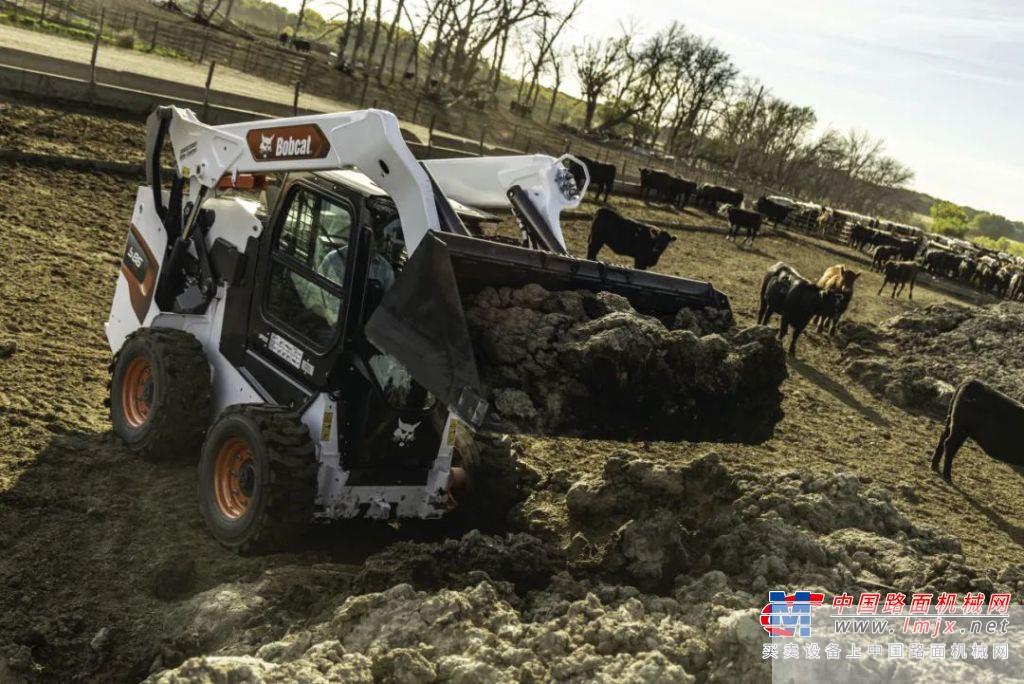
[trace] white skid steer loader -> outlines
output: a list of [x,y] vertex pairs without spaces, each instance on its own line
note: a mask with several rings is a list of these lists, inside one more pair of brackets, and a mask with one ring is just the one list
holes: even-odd
[[[158,460],[199,455],[199,502],[207,527],[224,546],[240,551],[273,550],[289,543],[313,520],[348,518],[437,518],[454,508],[477,433],[487,432],[487,411],[460,297],[484,286],[540,284],[548,288],[610,290],[625,295],[639,310],[665,314],[686,306],[728,308],[728,300],[706,283],[603,265],[568,256],[559,223],[560,211],[577,206],[589,180],[575,160],[541,155],[417,161],[402,139],[397,119],[387,111],[371,110],[211,126],[199,122],[190,110],[162,106],[148,119],[147,184],[138,190],[106,333],[112,350],[110,410],[113,429],[133,451]],[[482,208],[511,207],[524,232],[522,248],[472,236],[456,210],[464,204]],[[266,208],[226,190],[264,187],[267,173],[285,174],[283,183],[266,189]],[[161,151],[169,139],[177,168],[162,179]]]

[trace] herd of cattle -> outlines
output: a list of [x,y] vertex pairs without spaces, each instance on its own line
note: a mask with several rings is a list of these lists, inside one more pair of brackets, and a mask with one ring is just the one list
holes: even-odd
[[[814,225],[822,235],[847,229],[846,240],[851,247],[872,254],[872,269],[885,274],[885,284],[893,284],[893,296],[898,296],[908,284],[911,297],[919,268],[935,276],[959,281],[1001,298],[1024,300],[1024,263],[993,252],[969,248],[955,249],[914,229],[889,224],[886,230],[878,220],[775,196],[761,196],[751,209],[744,207],[744,193],[736,189],[709,183],[701,184],[660,170],[640,169],[640,198],[664,203],[681,210],[690,203],[709,212],[719,212],[729,223],[728,239],[734,240],[745,230],[744,243],[752,244],[765,220],[777,225]],[[608,211],[602,213],[597,237],[592,235],[589,251],[593,259],[605,244],[618,253],[634,257],[637,268],[648,268],[655,265],[672,240],[667,232]],[[616,166],[583,157],[577,157],[587,168],[597,201],[607,201],[616,183]]]
[[[920,268],[936,276],[961,281],[1003,298],[1024,300],[1024,263],[1001,255],[958,245],[959,250],[938,238],[931,238],[915,230],[890,225],[886,231],[879,220],[860,217],[848,224],[847,241],[852,248],[872,254],[871,268],[884,274],[878,295],[891,283],[891,297],[898,297],[909,285],[908,298],[913,299],[913,287]],[[949,482],[954,455],[970,437],[991,457],[1014,465],[1024,465],[1024,453],[1019,446],[1024,437],[1024,404],[972,378],[957,388],[930,465]],[[855,283],[861,274],[841,264],[829,267],[816,282],[806,279],[790,266],[780,261],[769,268],[761,280],[758,324],[767,325],[774,313],[780,314],[779,340],[791,332],[788,353],[795,358],[797,339],[809,324],[816,323],[817,331],[833,334],[853,298]],[[743,207],[743,192],[722,186],[696,183],[662,171],[642,169],[639,196],[683,209],[693,196],[696,205],[708,211],[721,213],[729,222],[728,239],[736,239],[741,228],[747,231],[746,241],[752,243],[764,219],[777,225],[797,216],[803,224],[816,226],[823,236],[846,220],[845,213],[778,197],[759,197],[752,211]],[[629,218],[606,206],[597,210],[591,226],[587,258],[594,261],[603,247],[633,257],[636,269],[652,268],[676,237],[668,232]],[[596,196],[607,199],[613,188],[616,174],[615,166],[584,159]]]

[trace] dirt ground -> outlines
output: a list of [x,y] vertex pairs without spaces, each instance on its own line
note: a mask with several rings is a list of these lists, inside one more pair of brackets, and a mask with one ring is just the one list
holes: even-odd
[[[0,681],[135,681],[229,642],[231,653],[272,660],[266,645],[328,613],[345,597],[385,589],[403,577],[399,569],[411,558],[437,558],[434,547],[408,538],[411,533],[383,525],[349,524],[319,528],[299,551],[244,559],[221,550],[205,531],[196,506],[194,466],[158,466],[135,460],[111,435],[105,403],[110,355],[103,333],[136,184],[124,178],[5,164],[0,173],[0,343],[13,340],[17,349],[0,366]],[[752,478],[765,477],[751,500],[767,502],[776,483],[804,476],[883,492],[891,523],[875,525],[873,532],[889,538],[898,530],[939,528],[962,547],[962,561],[994,577],[1024,562],[1024,504],[1019,473],[969,445],[960,453],[954,485],[944,484],[927,466],[941,427],[931,419],[901,410],[850,379],[843,371],[837,340],[811,332],[803,337],[782,389],[784,417],[770,439],[759,445],[520,438],[521,457],[541,474],[545,484],[523,508],[526,530],[556,539],[544,548],[579,558],[587,512],[608,513],[594,502],[614,495],[614,478],[631,458],[695,481],[730,482],[742,492]],[[611,204],[637,218],[681,221],[682,228],[655,270],[710,281],[729,296],[740,327],[753,324],[760,280],[766,268],[781,259],[812,279],[833,263],[864,270],[845,319],[872,326],[899,314],[950,301],[950,295],[920,283],[913,301],[876,295],[881,279],[868,271],[865,258],[841,246],[769,230],[749,249],[726,242],[721,220],[690,209],[683,213],[615,197]],[[524,609],[519,576],[493,597],[493,587],[467,569],[463,599],[443,589],[450,581],[362,596],[336,610],[403,610],[464,599],[484,613],[499,600],[516,609],[527,633],[559,613],[544,597],[569,596],[588,605],[592,591],[612,610],[661,615],[653,598],[634,606],[636,590],[601,593],[589,574],[551,578],[538,570],[540,591]],[[141,145],[141,125],[17,106],[0,108],[0,146],[30,146],[68,154],[64,135],[78,139],[87,156],[134,160]],[[223,596],[239,587],[250,587],[261,608],[238,609],[234,640],[206,640],[202,633],[167,640],[168,622],[195,606],[198,597]],[[665,681],[681,679],[674,666],[715,679],[692,651],[671,656],[671,668],[653,655],[629,667],[655,667]],[[344,662],[387,679],[384,656],[350,637]],[[601,567],[652,595],[664,595],[659,586],[607,559]],[[581,217],[562,224],[572,253],[584,254],[588,222]],[[681,611],[699,611],[697,584],[675,589]],[[791,518],[826,516],[831,534],[841,534],[841,515],[827,507]],[[601,669],[601,677],[640,680],[656,670]],[[457,679],[458,667],[429,662],[433,678]],[[597,677],[596,669],[547,674],[562,679]],[[742,595],[731,608],[754,608],[762,594]],[[191,679],[183,669],[175,681],[218,681],[201,672]],[[503,555],[491,574],[522,558]],[[818,584],[836,590],[845,580],[838,576]],[[46,122],[37,132],[21,124],[30,119]],[[765,589],[751,577],[745,591]],[[636,484],[638,501],[652,496]],[[246,661],[258,673],[265,665]]]

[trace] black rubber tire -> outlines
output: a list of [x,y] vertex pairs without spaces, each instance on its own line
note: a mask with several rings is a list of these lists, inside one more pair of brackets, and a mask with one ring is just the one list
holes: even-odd
[[[198,470],[198,495],[201,514],[212,535],[225,547],[239,553],[268,553],[287,549],[300,539],[312,520],[318,469],[314,445],[298,414],[291,409],[267,404],[245,404],[228,407],[211,427],[203,447]],[[249,447],[253,458],[255,475],[248,504],[242,516],[232,519],[223,513],[217,503],[215,491],[215,463],[220,449],[225,441],[233,437],[243,439]]]
[[[107,402],[113,431],[131,451],[148,459],[160,461],[195,461],[212,413],[211,384],[211,371],[200,342],[189,333],[175,329],[143,328],[129,335],[111,363]],[[133,360],[143,356],[148,362],[152,379],[148,415],[141,425],[133,426],[126,417],[122,391],[126,371]]]
[[490,435],[478,434],[474,440],[477,453],[472,463],[459,463],[467,468],[467,483],[465,489],[455,494],[458,506],[449,516],[451,523],[470,529],[476,528],[486,532],[502,532],[508,529],[511,522],[509,516],[516,506],[528,497],[539,480],[538,475],[519,460],[517,443],[507,435]]

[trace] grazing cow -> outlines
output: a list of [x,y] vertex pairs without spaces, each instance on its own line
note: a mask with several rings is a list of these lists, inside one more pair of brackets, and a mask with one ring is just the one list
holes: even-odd
[[311,50],[311,41],[304,39],[293,38],[291,41],[292,47],[298,52],[309,53]]
[[1015,271],[1012,276],[1007,298],[1011,300],[1020,300],[1024,299],[1024,274],[1020,271]]
[[746,237],[743,243],[748,243],[752,245],[761,226],[762,218],[759,213],[750,211],[737,207],[727,205],[726,208],[728,222],[730,227],[726,239],[735,241],[736,238],[741,228],[746,229]]
[[956,276],[959,271],[962,261],[961,257],[947,250],[931,247],[926,250],[922,258],[922,262],[924,269],[933,274],[951,278]]
[[871,270],[881,272],[886,262],[894,260],[898,260],[900,256],[900,251],[897,247],[889,245],[883,245],[875,248],[871,266]]
[[777,227],[780,222],[785,222],[796,205],[783,198],[762,196],[757,201],[755,207],[758,212],[766,219],[770,221]]
[[822,208],[822,209],[817,219],[818,230],[821,236],[825,236],[830,226],[836,222],[836,216],[834,210],[830,208]]
[[909,288],[908,299],[912,300],[912,295],[918,267],[916,262],[910,261],[890,261],[885,264],[884,269],[884,280],[878,291],[879,295],[887,284],[893,283],[893,291],[890,297],[895,298],[909,283]]
[[634,257],[634,268],[642,270],[656,265],[660,257],[670,243],[675,241],[676,237],[667,232],[622,216],[610,208],[602,207],[596,213],[591,226],[588,244],[587,259],[595,261],[600,250],[606,244],[614,253]]
[[[616,165],[603,163],[581,156],[577,156],[577,159],[586,166],[590,179],[590,187],[594,189],[594,197],[595,201],[601,201],[601,195],[604,194],[604,201],[608,201],[609,195],[613,188],[616,176]],[[577,184],[582,185],[582,177],[577,177]]]
[[840,319],[848,307],[853,295],[855,283],[860,273],[841,265],[835,265],[826,269],[816,285],[824,291],[838,293],[840,298],[833,316],[816,315],[817,332],[822,332],[826,324],[830,322],[829,333],[835,334]]
[[788,351],[790,356],[795,357],[797,339],[814,316],[834,316],[838,310],[841,297],[838,292],[827,292],[807,280],[785,263],[779,262],[772,266],[765,275],[761,284],[758,323],[767,326],[773,313],[777,311],[781,313],[779,340],[783,339],[792,325],[793,331]]
[[716,212],[719,204],[727,204],[738,207],[742,205],[744,196],[741,191],[731,188],[705,183],[700,186],[697,191],[696,200],[697,204],[707,211],[712,212]]
[[972,257],[962,257],[958,266],[956,274],[957,279],[963,282],[967,283],[971,282],[977,268],[977,263]]
[[407,81],[411,81],[416,79],[416,72],[413,70],[408,70],[403,73],[403,80]]
[[860,251],[864,245],[867,244],[868,238],[876,232],[872,229],[856,223],[851,229],[848,242],[850,246]]
[[931,468],[938,473],[940,462],[944,459],[942,474],[945,480],[951,481],[952,460],[967,438],[972,438],[988,456],[1012,465],[1024,466],[1024,406],[1019,402],[975,379],[960,384],[951,401],[944,428],[932,458]]
[[697,183],[658,170],[640,169],[641,189],[640,197],[645,198],[649,196],[655,199],[669,203],[681,209],[685,207],[690,197],[697,189]]

